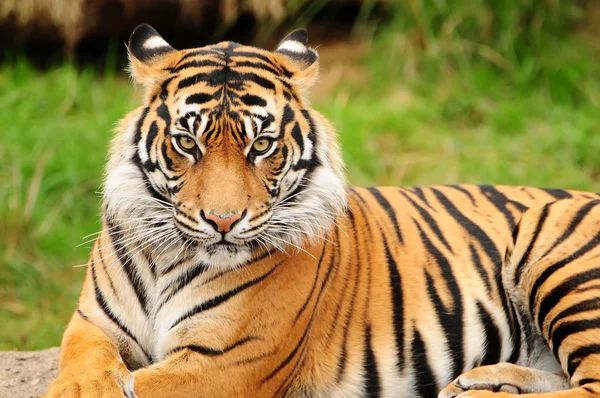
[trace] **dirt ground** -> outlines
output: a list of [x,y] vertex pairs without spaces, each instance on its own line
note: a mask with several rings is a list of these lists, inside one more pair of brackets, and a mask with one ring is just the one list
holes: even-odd
[[59,349],[55,347],[47,350],[30,352],[20,352],[16,351],[0,352],[0,398],[22,398],[39,397],[47,392],[48,387],[51,382],[57,375],[57,371],[58,355]]

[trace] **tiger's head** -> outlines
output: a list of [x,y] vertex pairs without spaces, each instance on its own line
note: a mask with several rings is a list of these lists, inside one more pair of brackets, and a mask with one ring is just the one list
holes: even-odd
[[120,231],[123,241],[134,244],[154,257],[169,255],[172,262],[186,256],[209,266],[232,268],[248,262],[256,248],[286,250],[323,237],[335,216],[344,210],[346,203],[342,162],[335,132],[325,118],[309,107],[305,96],[318,78],[318,55],[308,44],[307,32],[303,29],[295,30],[283,39],[274,52],[229,42],[193,49],[175,50],[150,25],[139,25],[132,34],[128,46],[131,76],[146,89],[144,104],[121,121],[113,141],[105,178],[104,219],[107,228]]

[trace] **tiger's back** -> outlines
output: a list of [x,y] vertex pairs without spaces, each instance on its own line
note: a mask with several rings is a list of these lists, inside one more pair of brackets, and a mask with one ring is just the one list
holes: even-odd
[[369,331],[367,341],[354,347],[354,356],[365,365],[365,352],[371,352],[370,366],[364,366],[366,384],[391,396],[407,396],[416,392],[423,396],[435,396],[439,390],[460,374],[474,367],[508,361],[531,366],[535,364],[558,370],[558,362],[549,359],[549,351],[542,349],[527,337],[521,341],[521,328],[502,282],[502,266],[507,250],[513,243],[513,233],[524,211],[561,199],[595,199],[596,194],[524,187],[463,185],[404,188],[355,188],[350,192],[351,229],[359,234],[354,239],[361,248],[360,252],[369,286],[368,293],[360,297],[366,300],[367,318],[359,317],[364,329]]

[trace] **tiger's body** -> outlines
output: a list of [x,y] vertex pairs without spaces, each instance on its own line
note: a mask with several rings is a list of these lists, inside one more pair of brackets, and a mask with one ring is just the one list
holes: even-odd
[[[227,43],[195,50],[175,51],[149,27],[140,27],[130,41],[133,75],[149,88],[145,106],[127,116],[119,128],[108,167],[102,231],[95,242],[79,304],[62,342],[59,379],[50,388],[49,396],[228,397],[405,397],[502,396],[512,393],[531,393],[530,397],[600,397],[600,273],[596,267],[600,249],[600,199],[597,194],[521,187],[485,186],[435,186],[419,188],[343,188],[339,151],[328,121],[305,105],[302,94],[315,76],[316,54],[307,48],[302,32],[289,35],[275,53]],[[194,134],[183,139],[173,132],[183,126]],[[259,143],[262,130],[277,137]]]

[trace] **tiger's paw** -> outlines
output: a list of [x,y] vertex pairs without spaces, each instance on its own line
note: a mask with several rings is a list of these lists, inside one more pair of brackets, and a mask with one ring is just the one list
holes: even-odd
[[493,398],[509,397],[520,392],[516,386],[509,384],[492,384],[480,382],[476,382],[463,378],[461,376],[446,387],[439,393],[438,398],[452,398],[456,397],[461,398],[465,398],[469,397],[474,398],[484,398],[488,397]]
[[109,398],[114,398],[133,397],[130,392],[133,381],[133,377],[130,373],[128,377],[119,377],[116,373],[108,371],[91,373],[83,371],[75,374],[71,373],[62,375],[51,384],[48,392],[45,398]]
[[502,396],[508,396],[521,393],[521,388],[516,384],[522,382],[523,376],[515,373],[515,371],[520,371],[518,366],[510,364],[498,364],[495,365],[479,367],[471,370],[461,375],[452,382],[439,393],[438,398],[471,397],[483,398],[491,394],[495,398]]
[[496,392],[480,390],[469,390],[471,391],[464,392],[458,395],[457,398],[514,398],[514,394],[512,393],[500,392]]

